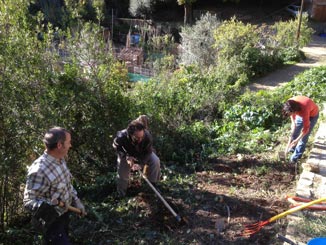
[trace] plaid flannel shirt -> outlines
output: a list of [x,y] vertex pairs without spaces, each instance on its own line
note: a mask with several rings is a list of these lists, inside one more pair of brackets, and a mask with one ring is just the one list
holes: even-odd
[[[45,152],[42,156],[41,156],[29,167],[24,195],[24,200],[23,200],[25,208],[32,211],[37,209],[44,201],[50,204],[52,199],[59,199],[69,205],[77,199],[78,199],[76,190],[74,188],[71,183],[71,174],[66,164],[65,160],[61,159],[60,162],[55,158]],[[56,210],[61,216],[65,211],[65,209],[58,206],[56,206]]]

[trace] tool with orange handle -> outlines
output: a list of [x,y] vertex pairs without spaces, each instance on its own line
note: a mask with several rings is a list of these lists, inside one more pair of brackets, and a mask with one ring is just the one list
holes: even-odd
[[[294,207],[299,206],[305,203],[309,202],[313,201],[312,200],[308,198],[304,198],[296,196],[287,196],[286,199],[291,203],[291,207]],[[320,202],[322,203],[312,205],[306,208],[313,210],[322,210],[320,211],[326,210],[326,202]]]
[[326,197],[322,198],[321,198],[312,201],[292,208],[286,211],[274,216],[271,218],[265,221],[261,221],[253,224],[247,225],[245,225],[245,228],[241,235],[244,236],[249,236],[258,232],[265,226],[275,221],[288,215],[298,211],[306,208],[315,204],[321,203],[326,201]]

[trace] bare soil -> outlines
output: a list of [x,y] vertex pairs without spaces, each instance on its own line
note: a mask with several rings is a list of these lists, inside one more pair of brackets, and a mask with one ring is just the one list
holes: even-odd
[[[135,172],[126,198],[102,202],[102,207],[94,209],[88,207],[89,213],[88,217],[78,221],[78,219],[73,221],[74,236],[78,237],[75,244],[122,244],[151,244],[268,244],[284,244],[276,238],[277,234],[285,235],[287,219],[283,218],[265,226],[255,234],[248,236],[242,236],[245,225],[267,220],[275,215],[287,210],[289,205],[285,198],[287,194],[292,193],[295,182],[294,168],[276,161],[268,162],[262,158],[251,156],[232,156],[224,159],[215,159],[202,169],[192,173],[195,179],[193,183],[187,182],[170,187],[165,186],[164,181],[160,184],[159,189],[162,195],[172,208],[181,218],[180,223],[145,182]],[[128,211],[124,210],[117,212],[119,207],[126,206],[126,202]]]
[[[289,166],[277,165],[272,165],[265,170],[266,163],[262,163],[259,159],[248,157],[239,161],[236,157],[233,159],[216,159],[210,165],[210,170],[200,171],[196,173],[198,183],[191,189],[187,193],[183,198],[176,199],[168,195],[166,196],[171,204],[178,211],[182,218],[182,222],[178,223],[168,210],[162,204],[159,212],[153,210],[151,223],[154,228],[168,233],[182,244],[189,244],[193,241],[197,241],[193,244],[282,244],[282,241],[277,241],[275,237],[277,233],[284,234],[287,222],[286,219],[281,220],[266,226],[261,230],[255,234],[249,237],[242,236],[243,229],[245,224],[251,224],[261,221],[267,220],[273,216],[288,209],[289,205],[285,198],[286,194],[290,193],[294,185],[295,178],[293,169]],[[194,202],[187,204],[182,200],[185,200],[187,195],[192,195]],[[138,200],[145,203],[149,200],[144,196],[140,196]]]

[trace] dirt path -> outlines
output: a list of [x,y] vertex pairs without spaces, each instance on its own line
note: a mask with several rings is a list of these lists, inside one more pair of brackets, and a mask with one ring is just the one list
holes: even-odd
[[312,40],[308,46],[303,48],[302,50],[305,54],[307,58],[301,62],[294,65],[288,66],[273,72],[264,77],[258,79],[253,83],[249,86],[250,90],[255,91],[266,89],[274,89],[275,87],[282,86],[283,83],[290,81],[298,74],[305,70],[313,67],[322,65],[326,65],[326,37],[321,37],[317,35],[313,35]]

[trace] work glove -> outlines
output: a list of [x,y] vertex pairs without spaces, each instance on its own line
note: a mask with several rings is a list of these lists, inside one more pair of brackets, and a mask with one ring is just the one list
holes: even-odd
[[74,203],[74,206],[80,210],[81,211],[80,216],[83,217],[87,214],[84,206],[80,200],[81,199],[76,199]]

